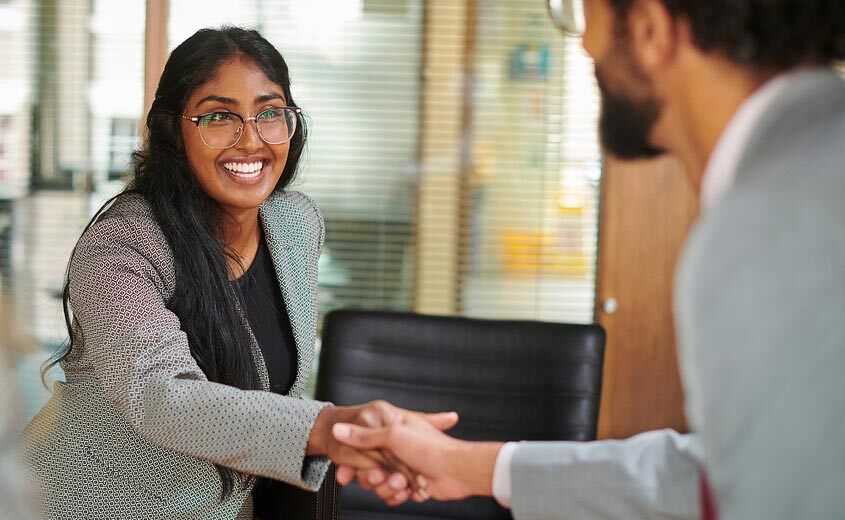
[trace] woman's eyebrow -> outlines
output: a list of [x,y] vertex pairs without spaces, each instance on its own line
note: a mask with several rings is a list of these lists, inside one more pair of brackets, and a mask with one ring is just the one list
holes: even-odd
[[274,99],[280,99],[284,102],[284,96],[280,94],[276,93],[270,93],[262,95],[255,98],[255,104],[261,104]]
[[203,104],[203,103],[212,101],[232,105],[236,105],[239,103],[235,100],[227,97],[214,95],[210,95],[203,98],[195,104],[197,107]]

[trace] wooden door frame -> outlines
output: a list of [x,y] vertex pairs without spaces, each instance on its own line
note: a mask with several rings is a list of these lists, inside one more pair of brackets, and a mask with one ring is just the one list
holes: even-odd
[[169,0],[146,0],[144,59],[144,109],[141,124],[138,128],[144,129],[147,114],[154,99],[156,88],[168,56],[168,34]]
[[[667,157],[654,160],[629,162],[605,158],[600,197],[598,255],[595,318],[608,332],[598,433],[600,438],[624,438],[644,431],[668,427],[681,431],[687,430],[683,409],[684,400],[677,365],[676,346],[672,316],[672,291],[675,267],[686,236],[698,213],[698,201],[677,159]],[[605,299],[615,298],[617,305],[615,313],[604,310]]]

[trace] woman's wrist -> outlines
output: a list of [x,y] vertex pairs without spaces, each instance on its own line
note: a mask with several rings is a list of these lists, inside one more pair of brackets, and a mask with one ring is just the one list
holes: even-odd
[[327,440],[331,433],[331,429],[334,423],[337,422],[336,415],[337,408],[333,406],[325,406],[318,414],[310,432],[305,451],[305,456],[311,456],[326,455],[328,451]]

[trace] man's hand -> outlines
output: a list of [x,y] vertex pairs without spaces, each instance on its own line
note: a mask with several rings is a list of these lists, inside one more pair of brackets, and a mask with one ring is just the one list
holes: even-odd
[[339,465],[338,474],[370,469],[373,473],[368,482],[372,482],[368,489],[373,489],[386,501],[398,503],[404,502],[413,495],[417,500],[428,498],[419,488],[424,482],[389,452],[376,449],[368,450],[359,450],[336,441],[332,433],[332,426],[336,423],[353,424],[364,427],[385,427],[393,421],[409,418],[436,429],[449,429],[457,423],[457,414],[451,413],[426,414],[402,409],[383,401],[375,401],[357,406],[326,407],[320,413],[311,432],[306,450],[306,455],[325,455]]
[[[418,415],[406,414],[395,417],[389,424],[376,427],[364,427],[352,424],[336,423],[333,428],[335,440],[361,450],[384,450],[389,451],[421,478],[426,493],[413,499],[420,501],[428,496],[441,500],[454,500],[476,495],[492,496],[492,479],[496,458],[503,443],[471,442],[461,441],[445,434]],[[372,489],[390,505],[396,505],[412,497],[387,493],[394,483],[377,469],[367,469],[356,473],[353,468],[341,467],[337,474],[338,483],[345,484],[357,476],[360,485],[366,489]]]

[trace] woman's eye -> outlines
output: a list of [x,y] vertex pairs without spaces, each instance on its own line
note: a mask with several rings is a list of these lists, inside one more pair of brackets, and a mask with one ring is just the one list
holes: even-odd
[[283,113],[281,109],[277,109],[273,108],[274,109],[267,109],[258,114],[257,119],[262,120],[273,120],[282,117]]
[[215,112],[206,115],[201,118],[200,122],[202,125],[217,124],[224,123],[228,123],[234,120],[234,118],[232,114],[225,112]]

